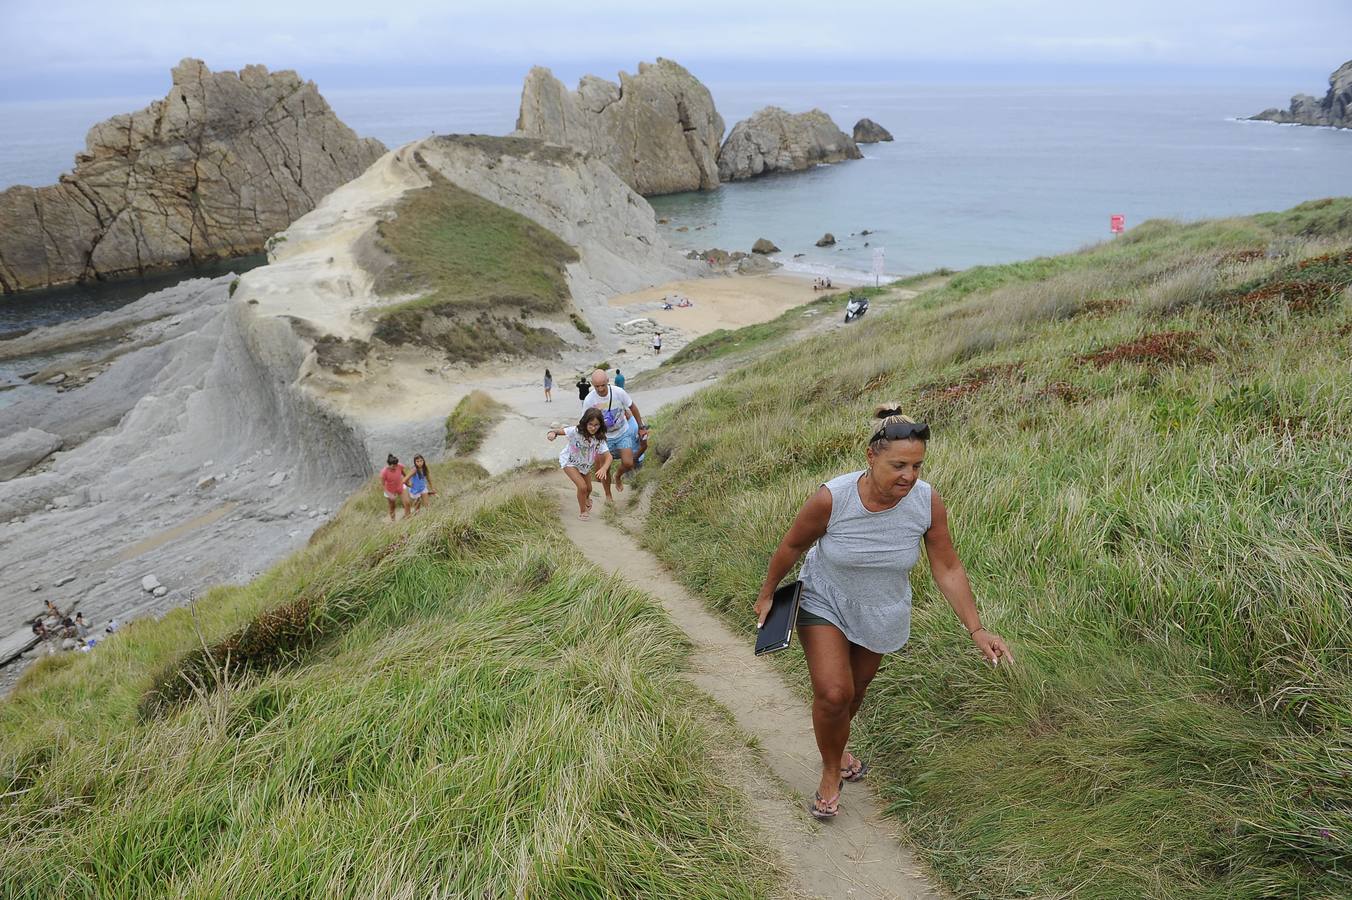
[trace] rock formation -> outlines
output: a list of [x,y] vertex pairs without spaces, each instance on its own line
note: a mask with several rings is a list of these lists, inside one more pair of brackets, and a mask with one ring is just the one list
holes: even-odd
[[821,247],[833,246],[836,242],[833,234],[827,231],[821,238],[816,241],[816,246]]
[[771,241],[765,238],[759,238],[754,243],[752,249],[752,253],[766,255],[780,252],[780,248]]
[[118,115],[91,128],[73,172],[63,175],[57,185],[38,188],[18,185],[0,193],[0,291],[9,292],[258,251],[267,238],[313,208],[330,191],[361,173],[385,151],[379,141],[359,138],[338,119],[314,86],[291,71],[270,72],[262,66],[247,66],[239,72],[210,72],[201,60],[185,59],[172,70],[172,88],[165,98],[136,113]]
[[853,126],[853,139],[857,144],[883,142],[889,142],[894,140],[892,134],[879,124],[868,118],[862,118]]
[[1329,76],[1330,87],[1322,101],[1307,94],[1299,94],[1292,97],[1289,109],[1285,110],[1271,108],[1252,117],[1256,120],[1295,124],[1352,128],[1352,60],[1348,60]]
[[723,181],[742,180],[772,172],[804,170],[818,163],[829,163],[861,158],[861,154],[854,140],[839,129],[827,114],[818,109],[795,115],[771,105],[735,125],[718,153],[718,174]]
[[576,91],[569,91],[547,68],[535,67],[525,77],[516,134],[595,153],[640,195],[654,195],[718,187],[717,155],[725,126],[706,87],[678,63],[659,58],[655,64],[640,63],[637,75],[621,72],[619,85],[594,76],[583,77]]

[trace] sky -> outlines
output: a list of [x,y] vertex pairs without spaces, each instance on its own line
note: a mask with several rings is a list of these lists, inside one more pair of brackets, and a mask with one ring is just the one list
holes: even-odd
[[751,4],[687,0],[680,2],[517,0],[444,4],[334,0],[236,0],[201,3],[179,0],[0,0],[0,31],[6,35],[0,61],[0,100],[163,94],[169,68],[186,55],[204,59],[212,69],[236,69],[250,62],[295,70],[327,87],[513,84],[534,64],[547,65],[567,81],[589,71],[609,77],[659,55],[678,60],[707,80],[802,79],[977,82],[990,80],[1225,83],[1237,80],[1323,95],[1329,72],[1352,56],[1352,0],[1015,0],[822,0]]

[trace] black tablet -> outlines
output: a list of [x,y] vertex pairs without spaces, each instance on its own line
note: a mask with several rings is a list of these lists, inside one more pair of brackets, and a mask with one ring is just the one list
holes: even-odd
[[754,654],[759,655],[780,651],[789,647],[796,622],[801,594],[802,580],[796,580],[778,588],[773,596],[771,609],[763,625],[758,632]]

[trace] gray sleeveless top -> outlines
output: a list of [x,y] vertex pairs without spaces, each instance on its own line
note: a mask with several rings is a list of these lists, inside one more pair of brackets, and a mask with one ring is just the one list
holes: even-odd
[[909,636],[912,593],[908,575],[919,558],[921,540],[931,525],[931,485],[919,479],[908,494],[891,509],[873,513],[864,507],[857,487],[863,471],[838,476],[825,484],[832,495],[832,509],[826,532],[807,553],[801,572],[803,587],[800,609],[814,614],[838,626],[850,641],[877,653],[889,653],[902,648]]

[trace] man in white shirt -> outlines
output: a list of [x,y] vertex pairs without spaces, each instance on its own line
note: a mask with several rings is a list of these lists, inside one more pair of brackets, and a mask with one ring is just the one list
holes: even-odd
[[[614,474],[616,489],[623,492],[622,477],[634,468],[635,458],[638,451],[640,430],[646,430],[638,406],[623,388],[612,386],[605,370],[596,369],[591,376],[592,388],[582,403],[582,409],[597,408],[602,412],[607,428],[606,440],[611,452],[620,462],[619,472]],[[613,499],[611,492],[612,466],[606,472],[602,485],[607,499]]]

